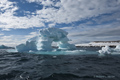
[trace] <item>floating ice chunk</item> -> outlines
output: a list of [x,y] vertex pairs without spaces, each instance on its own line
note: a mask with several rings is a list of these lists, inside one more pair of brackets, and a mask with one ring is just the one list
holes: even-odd
[[120,45],[117,45],[115,49],[113,50],[116,51],[120,51]]
[[8,49],[5,51],[14,53],[18,52],[16,49]]
[[36,42],[34,41],[26,41],[26,44],[21,44],[17,46],[16,47],[17,51],[20,52],[26,52],[33,51],[37,51]]
[[109,46],[104,46],[106,47],[102,47],[102,49],[98,51],[100,54],[110,54],[112,50],[111,49]]

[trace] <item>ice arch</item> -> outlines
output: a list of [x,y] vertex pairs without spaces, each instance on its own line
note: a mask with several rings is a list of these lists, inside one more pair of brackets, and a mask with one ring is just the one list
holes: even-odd
[[67,36],[69,34],[67,32],[61,29],[57,28],[44,28],[46,29],[41,29],[39,32],[39,36],[37,37],[32,38],[27,41],[26,40],[26,44],[21,44],[17,46],[16,45],[16,49],[20,52],[27,51],[32,51],[30,50],[35,51],[51,51],[52,49],[52,45],[51,47],[52,43],[53,42],[57,42],[58,49],[71,50],[76,49],[75,45],[71,44],[68,43],[69,40]]

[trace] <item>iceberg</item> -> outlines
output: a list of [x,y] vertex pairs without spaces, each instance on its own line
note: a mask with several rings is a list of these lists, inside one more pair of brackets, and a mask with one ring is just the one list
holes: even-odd
[[26,41],[26,44],[21,44],[17,46],[16,47],[16,48],[18,52],[22,52],[25,51],[23,52],[33,51],[37,51],[36,44],[35,43],[37,42],[33,41],[28,42],[30,41]]
[[115,54],[113,55],[118,54],[119,54],[120,50],[120,45],[118,45],[114,48],[110,48],[109,46],[102,47],[102,49],[98,51],[102,57],[103,54],[103,56],[107,54],[113,54],[111,55]]
[[16,46],[17,51],[20,52],[25,52],[40,51],[52,51],[53,49],[51,45],[52,45],[52,42],[57,42],[58,50],[75,50],[76,48],[74,44],[69,44],[68,41],[70,41],[67,36],[68,34],[69,33],[61,29],[52,27],[53,28],[47,28],[39,30],[39,32],[38,36],[32,38],[26,41],[26,44],[21,44]]
[[117,45],[115,49],[113,50],[116,51],[120,51],[120,45]]
[[111,54],[111,50],[112,51],[110,47],[106,45],[105,47],[102,47],[102,49],[98,51],[100,54]]
[[4,45],[0,45],[0,49],[14,49],[14,47],[9,47]]

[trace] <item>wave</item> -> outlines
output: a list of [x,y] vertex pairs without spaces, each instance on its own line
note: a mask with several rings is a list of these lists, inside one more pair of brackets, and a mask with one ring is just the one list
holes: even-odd
[[86,79],[84,80],[89,79],[93,79],[95,77],[93,76],[79,76],[74,74],[66,73],[54,73],[49,76],[48,77],[39,79],[40,80],[77,80]]

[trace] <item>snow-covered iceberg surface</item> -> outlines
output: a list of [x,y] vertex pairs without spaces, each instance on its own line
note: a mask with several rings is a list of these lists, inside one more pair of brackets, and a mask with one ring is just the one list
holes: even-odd
[[69,34],[67,32],[61,29],[57,28],[44,28],[46,29],[41,29],[39,32],[39,36],[32,38],[27,41],[26,40],[26,44],[21,44],[17,46],[16,47],[17,51],[20,52],[24,52],[27,51],[27,52],[31,51],[29,52],[34,51],[51,51],[53,49],[51,45],[53,41],[54,42],[57,42],[58,49],[67,50],[72,50],[76,49],[75,45],[71,44],[68,43],[69,40],[67,36]]

